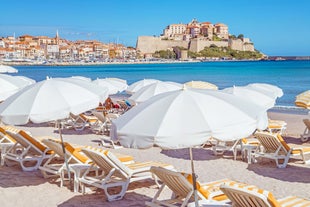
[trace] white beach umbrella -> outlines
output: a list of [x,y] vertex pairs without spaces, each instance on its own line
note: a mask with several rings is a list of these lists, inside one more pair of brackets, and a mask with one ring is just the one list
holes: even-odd
[[25,76],[13,76],[16,78],[20,80],[21,82],[22,80],[23,85],[26,86],[36,83],[36,81],[35,80]]
[[85,81],[74,79],[56,78],[42,81],[35,84],[29,85],[10,97],[0,104],[0,117],[2,122],[9,124],[19,125],[28,123],[30,121],[37,123],[47,122],[47,121],[63,119],[69,117],[69,113],[78,114],[97,107],[99,102],[103,102],[108,97],[107,90]]
[[11,66],[4,65],[0,65],[0,73],[17,73],[18,71],[18,70]]
[[204,89],[209,89],[218,90],[218,87],[214,84],[204,81],[191,81],[184,83],[186,86],[193,88]]
[[160,80],[152,79],[142,79],[144,80],[140,80],[132,84],[126,89],[126,93],[129,94],[133,95],[131,94],[133,94],[143,87],[151,84],[154,83],[158,82]]
[[127,89],[128,87],[127,81],[123,79],[112,77],[108,77],[110,78],[105,78],[105,79],[110,81],[116,85],[120,88],[120,91],[123,91]]
[[103,87],[107,87],[109,92],[109,94],[116,94],[116,93],[124,91],[128,86],[126,82],[116,79],[108,78],[104,78],[106,79],[97,79],[92,82],[95,84]]
[[93,81],[90,79],[90,78],[82,76],[71,76],[70,78],[81,80],[89,82]]
[[106,79],[118,81],[126,84],[127,86],[127,81],[123,79],[119,78],[109,77],[110,78],[106,78]]
[[184,85],[174,82],[165,82],[159,81],[155,83],[153,83],[151,84],[143,87],[135,93],[130,97],[129,96],[129,100],[135,102],[135,103],[139,103],[143,102],[156,95],[166,92],[178,90],[182,89],[182,86]]
[[115,135],[112,131],[112,136],[117,138],[121,144],[127,147],[138,148],[148,148],[155,144],[163,148],[177,148],[188,147],[203,144],[210,136],[222,140],[235,140],[249,135],[257,129],[266,129],[268,121],[265,109],[233,95],[219,91],[192,89],[182,89],[175,91],[167,92],[153,97],[146,101],[136,106],[116,120],[114,123],[117,130]]
[[227,88],[226,88],[221,91],[232,94],[245,100],[250,101],[266,109],[267,110],[271,108],[275,105],[275,102],[276,98],[266,94],[267,93],[264,93],[255,89],[247,87],[242,87],[235,86]]
[[4,74],[0,74],[0,101],[2,101],[4,100],[18,91],[27,85],[25,82],[25,81],[19,79],[14,76]]
[[155,96],[131,109],[113,122],[111,133],[112,139],[117,140],[125,147],[136,148],[149,148],[155,145],[165,149],[190,148],[191,163],[193,178],[193,186],[196,194],[196,185],[194,168],[191,147],[205,143],[211,137],[217,138],[221,140],[236,140],[251,135],[257,128],[264,129],[267,127],[268,120],[266,111],[262,108],[258,106],[233,95],[219,91],[213,90],[185,89],[163,93]]
[[[69,117],[71,113],[78,114],[97,107],[99,103],[104,101],[108,96],[107,89],[99,87],[89,82],[77,79],[59,78],[49,79],[28,86],[10,97],[0,104],[0,118],[2,122],[6,124],[18,125],[27,124],[30,120],[34,123],[40,123],[57,120],[57,121]],[[66,156],[65,157],[65,161],[68,172],[68,176],[70,181],[70,172]],[[63,142],[61,131],[61,127],[59,124],[59,132],[61,141]],[[64,145],[62,145],[64,154],[66,154]]]
[[247,87],[253,89],[270,96],[275,99],[283,96],[283,90],[277,86],[271,84],[263,83],[253,83],[248,85],[244,87]]

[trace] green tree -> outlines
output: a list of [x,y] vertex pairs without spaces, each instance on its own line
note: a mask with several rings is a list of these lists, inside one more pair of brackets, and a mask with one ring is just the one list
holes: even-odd
[[157,51],[154,53],[154,57],[166,59],[174,59],[176,58],[176,54],[172,51],[168,50],[159,50],[161,51]]
[[232,39],[237,39],[235,35],[230,35],[229,38]]
[[244,37],[244,35],[243,34],[239,34],[237,38],[239,39],[243,39]]

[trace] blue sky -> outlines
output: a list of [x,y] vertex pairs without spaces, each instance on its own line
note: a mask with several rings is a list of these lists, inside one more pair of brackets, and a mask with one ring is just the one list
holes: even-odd
[[230,34],[243,34],[254,42],[255,48],[268,55],[310,55],[310,0],[258,0],[254,1],[246,0],[224,0],[220,1],[210,0],[197,0],[193,1],[177,0],[154,1],[146,0],[120,0],[116,1],[96,0],[27,0],[1,1],[0,24],[0,36],[19,36],[24,34],[54,36],[58,28],[60,37],[71,40],[84,39],[95,39],[105,42],[116,42],[135,47],[138,36],[160,35],[166,26],[173,23],[188,23],[194,18],[201,22],[206,21],[214,23],[222,22],[228,25]]

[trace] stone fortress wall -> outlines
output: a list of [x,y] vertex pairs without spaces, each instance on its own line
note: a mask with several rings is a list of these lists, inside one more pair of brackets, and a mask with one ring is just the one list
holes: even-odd
[[167,40],[160,38],[162,37],[146,36],[139,36],[138,38],[136,47],[138,51],[142,54],[151,54],[161,50],[172,50],[174,46],[175,47],[182,47],[187,49],[190,51],[194,52],[198,52],[202,50],[206,47],[210,47],[211,45],[215,45],[218,47],[229,47],[234,50],[243,51],[254,51],[254,45],[250,42],[249,42],[248,38],[244,38],[244,40],[239,39],[233,40],[229,39],[228,41],[211,41],[200,38],[195,38],[187,41],[185,40]]
[[145,36],[139,36],[137,42],[137,46],[136,44],[137,51],[139,51],[143,54],[149,54],[157,52],[155,51],[166,50],[172,50],[173,47],[177,47],[177,46],[186,48],[187,49],[190,41],[176,40],[162,40],[161,37]]
[[234,50],[243,51],[255,51],[254,46],[249,38],[244,38],[243,35],[238,38],[231,36],[230,38],[228,27],[226,24],[221,23],[213,24],[210,22],[198,22],[198,20],[194,18],[192,21],[187,24],[180,23],[178,24],[171,24],[166,27],[163,31],[162,35],[158,37],[154,36],[142,36],[138,37],[136,48],[140,53],[142,55],[155,53],[156,51],[165,50],[172,50],[176,47],[181,47],[193,52],[199,52],[206,47],[210,47],[211,45],[215,45],[218,47],[229,47]]

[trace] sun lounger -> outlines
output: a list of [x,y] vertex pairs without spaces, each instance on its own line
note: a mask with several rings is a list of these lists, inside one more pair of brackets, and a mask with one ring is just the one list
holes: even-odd
[[[187,206],[188,203],[194,200],[194,193],[191,174],[182,173],[159,167],[152,167],[151,172],[159,178],[163,183],[158,191],[155,195],[151,202],[146,202],[147,207],[148,206]],[[227,198],[218,187],[225,182],[231,181],[227,179],[219,180],[207,183],[202,184],[197,181],[198,200],[210,200],[225,204],[228,200]],[[162,200],[158,199],[165,188],[166,186],[172,191],[173,195],[170,199]]]
[[13,147],[16,142],[7,132],[6,134],[5,128],[6,127],[2,126],[0,128],[0,153],[1,157],[0,158],[1,162],[1,166],[5,165],[4,164],[4,157],[3,157],[6,152],[9,148]]
[[95,116],[91,116],[83,114],[75,115],[71,113],[70,114],[70,118],[65,120],[65,121],[61,124],[65,126],[62,127],[69,127],[67,126],[73,127],[76,131],[80,131],[84,130],[85,127],[90,127],[93,125],[97,124],[98,120]]
[[0,129],[0,144],[7,143],[11,143],[13,144],[17,142],[6,132],[6,129],[1,126]]
[[100,136],[101,145],[106,148],[110,148],[115,149],[123,148],[124,147],[120,145],[116,142],[112,140],[110,136],[105,136],[104,134],[101,138]]
[[[102,172],[102,174],[98,176],[89,175],[89,171],[86,171],[80,179],[82,186],[83,192],[85,192],[85,185],[88,185],[103,189],[108,201],[113,201],[122,199],[126,192],[128,187],[129,183],[136,181],[153,178],[152,174],[150,171],[151,166],[161,166],[166,168],[173,169],[172,165],[152,161],[148,162],[135,162],[131,164],[125,164],[118,159],[111,151],[90,147],[88,147],[81,150],[91,159],[93,163],[91,167],[98,167]],[[110,194],[109,189],[117,186],[121,188],[121,190],[115,194]]]
[[305,159],[305,154],[309,154],[310,152],[310,147],[292,147],[285,142],[285,141],[280,134],[274,134],[259,132],[254,135],[259,141],[263,148],[262,152],[260,146],[258,149],[254,154],[255,157],[263,157],[271,159],[274,159],[278,168],[285,168],[290,158],[300,156],[302,159],[304,163],[308,162]]
[[[50,139],[45,139],[41,141],[47,146],[54,151],[54,155],[44,163],[44,165],[39,167],[42,173],[45,178],[56,177],[60,177],[61,181],[60,185],[62,188],[65,178],[65,174],[68,170],[65,161],[64,163],[65,156],[62,148],[62,144],[60,140]],[[74,173],[74,191],[78,193],[79,187],[79,177],[89,168],[91,160],[80,150],[84,147],[75,147],[68,142],[64,142],[65,149],[68,166],[70,171]],[[133,162],[133,157],[128,155],[117,154],[117,158],[122,162],[129,163]],[[61,160],[63,162],[54,163],[53,159],[56,155],[60,161]]]
[[267,131],[271,133],[278,133],[283,134],[283,133],[286,129],[287,123],[285,121],[279,120],[273,120],[269,119],[268,122],[268,124]]
[[242,150],[241,147],[241,139],[233,141],[222,141],[217,139],[213,139],[215,140],[212,143],[212,148],[214,155],[222,155],[226,152],[229,151],[233,153],[233,157],[235,161],[237,158],[237,153]]
[[105,117],[104,112],[94,111],[92,111],[93,116],[95,116],[96,117],[98,121],[94,123],[91,127],[92,131],[93,131],[99,134],[103,134],[107,131],[108,125],[108,119]]
[[303,121],[306,127],[303,134],[301,136],[301,141],[303,142],[307,142],[309,140],[310,136],[310,119],[303,119]]
[[[44,178],[59,177],[61,178],[61,181],[60,186],[62,187],[64,183],[65,176],[65,172],[69,171],[68,170],[65,161],[64,163],[65,155],[63,152],[62,145],[60,140],[48,139],[43,139],[42,142],[51,149],[52,149],[54,153],[53,156],[48,159],[44,164],[44,165],[39,167]],[[70,171],[74,173],[74,178],[75,178],[77,177],[75,168],[72,168],[73,165],[87,165],[90,161],[85,155],[81,154],[79,149],[75,148],[71,145],[70,144],[65,142],[64,144],[66,151],[66,157],[68,165]],[[74,187],[75,191],[78,186],[76,183],[75,179],[74,180]],[[53,159],[57,157],[58,161],[60,162],[55,163]]]
[[310,206],[310,201],[302,198],[290,196],[282,199],[277,200],[271,192],[254,187],[245,186],[238,183],[224,183],[220,188],[231,201],[233,206],[244,207],[301,207],[305,207]]
[[[14,132],[7,130],[6,129],[6,133],[10,135],[16,142],[8,151],[4,153],[3,157],[4,161],[6,164],[10,164],[9,160],[10,161],[14,161],[19,163],[24,171],[32,171],[38,169],[42,162],[52,156],[52,151],[41,143],[41,142],[37,140],[24,131],[23,130],[17,131],[19,132]],[[18,147],[18,150],[15,149]],[[35,162],[34,164],[32,163]]]

